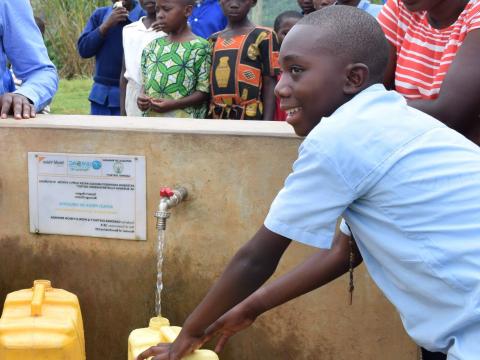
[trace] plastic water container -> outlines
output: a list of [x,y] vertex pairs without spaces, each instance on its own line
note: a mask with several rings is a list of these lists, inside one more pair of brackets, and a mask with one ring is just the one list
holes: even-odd
[[49,280],[36,280],[32,289],[26,289],[10,293],[6,299],[0,323],[0,360],[85,360],[85,350],[83,324],[79,303],[77,296],[64,290],[52,288]]
[[[150,319],[148,328],[135,329],[130,333],[128,341],[128,360],[135,360],[138,355],[150,347],[158,344],[159,343],[172,343],[181,331],[181,327],[171,326],[168,319],[161,317],[154,317]],[[182,359],[186,360],[220,360],[214,351],[200,349]]]

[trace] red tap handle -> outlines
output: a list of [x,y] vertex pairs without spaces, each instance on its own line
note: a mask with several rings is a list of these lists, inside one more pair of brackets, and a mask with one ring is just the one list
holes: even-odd
[[163,197],[170,197],[174,195],[174,193],[172,189],[168,187],[162,187],[160,190],[160,196]]

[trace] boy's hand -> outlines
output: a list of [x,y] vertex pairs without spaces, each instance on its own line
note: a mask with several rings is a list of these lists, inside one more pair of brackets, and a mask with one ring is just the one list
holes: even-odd
[[246,306],[246,302],[242,302],[234,307],[222,316],[210,326],[209,326],[205,332],[208,339],[215,336],[219,336],[215,349],[217,353],[221,352],[226,344],[230,337],[234,335],[238,332],[250,326],[255,320],[257,316],[253,311]]
[[123,22],[127,21],[129,13],[128,10],[123,7],[118,7],[112,10],[112,12],[108,18],[99,28],[100,32],[105,36],[105,35],[109,29],[113,27],[122,22]]
[[24,96],[19,94],[13,93],[6,93],[0,96],[0,103],[1,111],[0,109],[1,118],[4,119],[10,114],[14,114],[13,115],[15,119],[27,119],[32,118],[36,116],[34,105]]
[[150,99],[147,95],[143,94],[140,94],[137,99],[137,104],[138,108],[142,111],[146,111],[150,109]]
[[162,343],[151,347],[140,354],[137,358],[137,360],[144,360],[153,357],[151,360],[181,360],[185,356],[191,353],[202,346],[207,341],[211,338],[207,337],[199,337],[188,335],[183,329],[175,341],[171,344],[166,344]]
[[165,99],[150,99],[150,106],[151,110],[156,111],[154,112],[162,113],[174,110],[176,109],[176,104],[175,100]]

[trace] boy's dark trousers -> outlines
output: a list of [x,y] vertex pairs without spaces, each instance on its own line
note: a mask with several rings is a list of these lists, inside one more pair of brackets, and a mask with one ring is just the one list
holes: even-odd
[[422,354],[422,360],[446,360],[447,358],[447,356],[445,354],[437,352],[430,352],[423,348],[421,348]]

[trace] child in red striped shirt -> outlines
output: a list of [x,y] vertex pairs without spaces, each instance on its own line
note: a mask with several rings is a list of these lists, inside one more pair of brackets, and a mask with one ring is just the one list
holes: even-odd
[[395,89],[409,100],[409,105],[421,110],[437,118],[480,145],[480,103],[477,98],[480,91],[480,66],[478,66],[478,55],[480,51],[480,0],[388,0],[378,18],[386,36],[392,46],[390,71],[387,72],[386,85],[395,85]]

